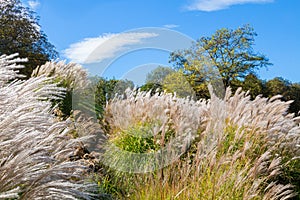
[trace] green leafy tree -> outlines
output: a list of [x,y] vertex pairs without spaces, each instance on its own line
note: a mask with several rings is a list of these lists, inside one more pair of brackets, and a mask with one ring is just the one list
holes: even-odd
[[112,79],[108,80],[104,78],[100,77],[101,78],[95,78],[96,82],[95,91],[95,105],[97,114],[99,118],[102,118],[104,113],[104,109],[106,104],[110,99],[114,98],[116,94],[122,95],[128,87],[132,89],[134,87],[134,83],[132,81],[126,80],[120,80]]
[[170,74],[174,72],[174,70],[169,67],[166,67],[160,66],[158,67],[150,72],[150,73],[147,74],[146,79],[146,83],[149,83],[162,84],[165,78]]
[[298,83],[291,83],[291,82],[280,77],[277,77],[273,79],[266,82],[264,95],[267,97],[271,97],[275,95],[282,95],[282,100],[286,101],[293,100],[293,103],[290,105],[289,112],[294,113],[299,116],[300,106],[300,84]]
[[[243,89],[243,90],[248,91],[251,96],[252,100],[253,99],[257,96],[263,94],[264,85],[263,81],[259,79],[256,75],[251,73],[252,74],[247,75],[244,80],[240,85]],[[234,84],[237,85],[239,84]]]
[[248,74],[253,73],[258,69],[270,65],[269,60],[263,55],[254,51],[253,49],[254,39],[257,34],[255,33],[253,28],[248,25],[245,25],[234,30],[225,28],[218,30],[210,37],[202,37],[193,44],[191,48],[175,52],[172,52],[170,61],[178,68],[183,68],[188,76],[197,84],[200,84],[217,76],[221,76],[225,87],[231,86],[236,80],[243,80]]
[[158,67],[153,70],[147,74],[145,84],[138,88],[142,91],[151,91],[151,95],[153,95],[157,92],[159,93],[163,92],[164,88],[163,87],[163,83],[166,77],[170,74],[174,73],[175,71],[175,70],[169,67],[158,66]]
[[293,103],[290,105],[289,112],[294,113],[299,116],[300,106],[300,84],[298,83],[291,83],[291,82],[280,77],[277,77],[273,79],[266,82],[265,87],[264,95],[268,97],[271,97],[278,94],[282,95],[282,100],[286,101],[293,100]]
[[280,77],[276,77],[276,78],[270,80],[266,82],[265,96],[270,97],[274,96],[275,95],[281,95],[283,96],[283,100],[287,100],[290,99],[286,97],[288,97],[288,92],[291,85],[291,83],[287,80],[284,79]]
[[151,95],[153,95],[157,92],[159,93],[163,92],[163,89],[162,84],[155,83],[149,82],[151,83],[147,83],[143,85],[140,87],[138,88],[142,91],[151,91]]
[[160,66],[148,73],[146,79],[146,84],[145,84],[139,88],[143,91],[151,91],[151,95],[152,95],[157,92],[161,92],[164,91],[170,93],[176,93],[178,97],[185,97],[189,96],[191,97],[195,97],[195,92],[190,84],[189,80],[187,79],[188,77],[184,74],[182,69],[176,70],[173,69],[169,67],[164,67]]
[[53,45],[49,42],[45,33],[41,29],[39,23],[38,17],[30,9],[23,6],[20,0],[2,0],[0,6],[0,54],[5,54],[9,55],[15,53],[19,53],[19,57],[28,58],[28,62],[25,64],[25,68],[20,70],[22,74],[26,75],[28,79],[29,78],[34,68],[43,64],[47,61],[57,58],[58,54]]
[[290,86],[289,93],[289,98],[293,100],[295,101],[291,104],[289,111],[295,113],[296,115],[300,115],[300,83],[294,83]]
[[186,78],[187,77],[183,74],[182,70],[179,70],[179,71],[171,73],[165,77],[165,78],[163,82],[163,88],[166,92],[173,93],[177,93],[175,94],[179,97],[185,98],[183,97],[195,97],[195,92]]

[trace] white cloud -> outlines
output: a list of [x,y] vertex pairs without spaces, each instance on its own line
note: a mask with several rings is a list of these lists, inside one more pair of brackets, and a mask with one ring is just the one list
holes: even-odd
[[41,3],[37,0],[32,0],[28,1],[28,3],[29,7],[33,10],[37,10],[36,9],[40,4]]
[[207,12],[225,9],[228,8],[233,5],[243,4],[252,3],[269,3],[275,1],[273,0],[194,0],[194,3],[191,4],[186,7],[189,10],[194,10],[207,11]]
[[167,24],[162,27],[170,29],[174,28],[178,28],[180,26],[176,24]]
[[119,52],[129,47],[128,46],[142,43],[142,39],[152,38],[158,36],[158,35],[154,33],[136,32],[132,32],[128,33],[110,34],[105,34],[101,36],[94,38],[87,38],[82,41],[70,45],[70,47],[63,52],[66,58],[70,59],[72,62],[81,63],[81,64],[86,63],[91,63],[100,62],[105,59],[112,58]]

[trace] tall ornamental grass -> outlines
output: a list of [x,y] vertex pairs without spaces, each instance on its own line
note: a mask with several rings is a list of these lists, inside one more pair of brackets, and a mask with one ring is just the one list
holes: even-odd
[[[128,90],[122,96],[118,96],[106,103],[104,116],[100,124],[87,113],[93,105],[88,105],[86,110],[72,110],[76,122],[75,127],[71,119],[64,120],[67,115],[59,119],[52,114],[58,109],[52,103],[61,102],[66,92],[76,97],[76,87],[83,88],[83,92],[90,92],[84,88],[88,84],[86,72],[82,71],[78,65],[50,62],[36,69],[31,79],[24,81],[16,80],[20,75],[16,72],[21,66],[16,64],[24,61],[12,56],[0,56],[0,199],[76,199],[105,198],[128,199],[243,199],[299,199],[300,181],[300,119],[287,112],[290,102],[282,102],[279,95],[270,99],[259,96],[252,100],[248,94],[239,89],[234,95],[228,87],[224,99],[220,99],[213,94],[209,100],[195,101],[189,98],[180,98],[172,94]],[[81,162],[69,160],[78,144],[86,146],[89,151],[96,151],[98,171],[89,171],[88,178],[93,177],[97,182],[99,195],[90,194],[91,184],[84,181],[87,170]],[[95,94],[89,94],[75,100],[84,105],[89,103],[89,97]],[[72,101],[63,101],[64,106],[77,105]],[[96,142],[88,136],[96,136]],[[55,83],[67,89],[59,88]]]
[[[229,88],[223,100],[213,95],[209,101],[196,101],[179,98],[170,94],[158,94],[151,96],[150,92],[130,91],[121,98],[116,98],[108,103],[105,116],[109,128],[107,132],[110,142],[114,148],[110,147],[104,155],[108,155],[104,162],[113,168],[108,179],[99,179],[100,188],[115,192],[115,197],[131,199],[239,199],[289,199],[296,198],[299,191],[300,158],[300,135],[299,118],[294,118],[292,114],[286,113],[291,102],[282,102],[279,95],[269,99],[258,96],[254,101],[250,100],[250,96],[239,88],[234,95]],[[175,149],[186,145],[182,154],[167,165],[153,165],[157,160],[150,157],[150,161],[139,156],[137,161],[132,158],[132,153],[144,153],[158,152],[165,148],[172,158]],[[173,148],[167,148],[172,138],[177,138],[181,141],[187,140],[171,146]],[[156,170],[151,171],[149,167]]]
[[0,199],[92,199],[91,192],[92,185],[85,182],[82,176],[85,168],[80,162],[70,162],[68,158],[72,153],[77,143],[84,141],[84,138],[73,139],[68,135],[72,131],[67,125],[66,121],[58,121],[56,117],[52,114],[54,109],[50,100],[56,99],[57,100],[63,97],[65,90],[52,83],[52,78],[47,78],[44,76],[35,77],[25,81],[18,80],[18,69],[24,67],[15,63],[26,61],[15,57],[18,55],[4,56],[0,57]]

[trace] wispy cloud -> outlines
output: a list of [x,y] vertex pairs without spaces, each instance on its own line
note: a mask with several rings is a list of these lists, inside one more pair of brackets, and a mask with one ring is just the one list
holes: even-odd
[[189,10],[194,10],[207,11],[207,12],[220,10],[228,8],[233,5],[243,4],[252,3],[269,3],[275,1],[273,0],[194,0],[190,5],[186,6],[186,9]]
[[152,38],[158,36],[158,35],[154,33],[138,32],[132,32],[128,33],[107,34],[94,38],[85,38],[84,40],[77,43],[71,44],[69,48],[63,51],[65,57],[69,59],[73,62],[84,64],[82,63],[91,63],[100,62],[103,60],[114,57],[117,53],[127,48],[131,45],[139,44],[143,42],[143,39]]
[[40,4],[41,3],[37,0],[32,0],[28,1],[28,3],[29,7],[33,10],[36,10]]
[[170,29],[174,28],[178,28],[180,26],[176,24],[167,24],[162,27]]

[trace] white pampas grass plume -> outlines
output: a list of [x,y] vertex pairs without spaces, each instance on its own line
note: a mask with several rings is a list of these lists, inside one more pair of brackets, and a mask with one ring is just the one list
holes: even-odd
[[44,76],[35,77],[25,81],[17,80],[12,80],[20,77],[14,70],[23,67],[14,63],[25,60],[15,58],[16,55],[0,57],[0,159],[0,199],[7,198],[32,199],[91,199],[92,197],[87,191],[91,185],[85,184],[82,175],[84,168],[80,163],[67,161],[67,157],[71,154],[76,143],[82,139],[75,140],[69,137],[69,130],[65,122],[57,122],[51,112],[52,106],[49,100],[56,98],[61,98],[64,93],[62,89],[51,83],[51,79]]

